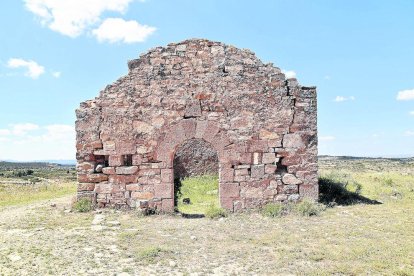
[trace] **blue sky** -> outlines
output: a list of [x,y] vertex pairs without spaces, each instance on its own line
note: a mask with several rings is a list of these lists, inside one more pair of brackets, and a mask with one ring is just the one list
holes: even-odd
[[205,38],[251,49],[264,63],[271,62],[291,74],[295,74],[301,84],[318,86],[319,154],[365,156],[414,156],[414,0],[387,1],[338,1],[325,0],[305,1],[177,0],[27,0],[23,1],[3,0],[0,4],[0,160],[75,159],[74,130],[75,110],[80,102],[95,97],[101,89],[127,72],[127,61],[154,47],[191,38]]

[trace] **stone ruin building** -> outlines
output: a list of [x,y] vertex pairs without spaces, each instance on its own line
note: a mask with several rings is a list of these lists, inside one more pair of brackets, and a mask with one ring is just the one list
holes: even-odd
[[216,171],[219,175],[219,197],[221,206],[231,211],[259,207],[270,202],[298,201],[304,198],[318,200],[317,159],[317,111],[316,88],[300,86],[295,78],[287,79],[280,69],[270,64],[263,64],[251,51],[203,39],[192,39],[155,48],[128,63],[129,70],[128,74],[102,90],[97,98],[81,103],[76,112],[78,191],[78,197],[89,197],[100,207],[110,206],[114,207],[151,208],[167,212],[174,211],[174,179],[203,170],[207,172]]

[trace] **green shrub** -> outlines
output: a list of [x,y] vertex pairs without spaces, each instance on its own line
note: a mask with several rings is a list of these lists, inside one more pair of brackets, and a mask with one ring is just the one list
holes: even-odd
[[387,178],[383,180],[384,185],[387,186],[392,187],[394,186],[394,182],[393,179],[389,178]]
[[140,252],[139,251],[138,257],[139,259],[149,263],[151,263],[155,262],[156,258],[159,257],[163,250],[159,247],[156,247],[152,246],[144,249]]
[[226,217],[228,216],[228,212],[224,209],[216,206],[214,205],[210,205],[210,207],[206,210],[205,215],[207,217],[212,219],[215,218]]
[[306,199],[303,200],[295,205],[295,212],[302,216],[316,216],[320,214],[321,212],[325,210],[325,206],[322,204],[317,203]]
[[88,212],[92,210],[92,204],[90,199],[86,198],[82,198],[75,202],[75,203],[73,207],[77,212]]
[[286,204],[278,203],[269,203],[262,208],[262,215],[269,217],[280,217],[287,214],[289,210],[288,206]]

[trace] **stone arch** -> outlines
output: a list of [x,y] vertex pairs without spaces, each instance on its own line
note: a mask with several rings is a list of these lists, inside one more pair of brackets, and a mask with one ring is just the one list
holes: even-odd
[[210,144],[217,153],[219,165],[219,196],[221,207],[233,210],[233,200],[238,198],[240,191],[239,186],[233,185],[235,187],[229,189],[229,180],[225,170],[232,167],[232,160],[238,159],[235,155],[233,144],[230,140],[225,132],[221,131],[218,123],[214,121],[190,119],[183,119],[176,124],[166,129],[163,133],[159,143],[155,151],[154,159],[159,162],[162,162],[170,176],[168,178],[164,177],[161,171],[161,178],[164,185],[168,186],[171,196],[171,200],[163,202],[162,209],[166,211],[174,209],[174,181],[173,172],[174,158],[177,148],[182,144],[191,139],[201,139]]
[[174,157],[173,167],[174,171],[174,177],[175,181],[179,179],[181,180],[187,177],[194,176],[199,176],[209,174],[218,174],[218,156],[216,152],[211,144],[202,139],[193,138],[188,140],[187,140],[177,148]]

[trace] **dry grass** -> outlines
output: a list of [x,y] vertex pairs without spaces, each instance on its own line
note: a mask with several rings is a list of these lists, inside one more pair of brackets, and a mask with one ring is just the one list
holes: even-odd
[[133,212],[123,212],[105,209],[102,214],[105,218],[97,228],[91,224],[96,213],[67,213],[62,210],[69,205],[68,198],[55,200],[56,208],[50,207],[50,202],[32,204],[25,207],[8,207],[0,213],[0,274],[53,274],[117,274],[122,272],[130,274],[244,274],[343,275],[414,275],[414,167],[411,163],[400,165],[396,170],[387,162],[377,164],[383,169],[372,169],[377,165],[367,162],[364,170],[355,170],[355,161],[350,160],[348,165],[333,161],[321,162],[321,174],[328,175],[334,172],[337,181],[354,181],[362,185],[361,195],[370,199],[381,201],[383,204],[363,204],[337,205],[322,212],[319,216],[305,217],[293,214],[277,218],[267,218],[256,212],[232,215],[218,220],[202,219],[185,219],[179,216],[166,215],[142,217]]
[[26,204],[40,200],[51,199],[75,193],[76,189],[76,183],[72,182],[68,183],[49,183],[41,182],[34,184],[0,184],[0,207],[22,204]]

